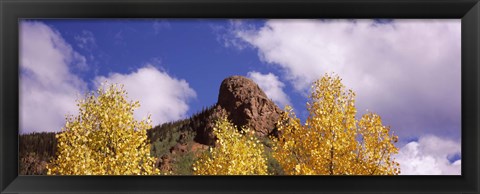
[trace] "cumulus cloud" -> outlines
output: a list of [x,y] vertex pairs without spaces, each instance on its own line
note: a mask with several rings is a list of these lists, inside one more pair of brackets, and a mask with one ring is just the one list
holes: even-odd
[[[74,50],[71,45],[66,42],[58,31],[40,22],[22,21],[20,27],[20,133],[26,133],[44,131],[60,131],[65,122],[65,115],[78,113],[76,100],[88,91],[87,82],[73,72],[71,70],[80,67],[88,67],[85,57]],[[112,73],[107,76],[98,76],[93,81],[94,85],[98,87],[102,81],[108,81],[112,83],[123,83],[131,99],[140,101],[141,107],[135,111],[135,119],[142,119],[151,113],[154,124],[176,120],[184,117],[189,107],[186,101],[196,97],[196,93],[185,80],[174,78],[150,65],[145,66],[129,74]],[[82,36],[75,37],[76,41],[80,47],[95,43],[92,34],[84,31]]]
[[275,75],[271,73],[266,74],[262,74],[258,72],[252,71],[253,72],[248,72],[247,76],[257,83],[261,89],[265,92],[268,97],[270,98],[281,108],[285,107],[285,105],[291,105],[288,95],[283,91],[284,83],[280,81],[278,77]]
[[389,23],[378,23],[371,20],[269,20],[263,26],[253,30],[249,28],[238,28],[233,32],[237,38],[246,42],[258,50],[258,54],[261,60],[280,69],[284,73],[282,76],[301,93],[306,93],[311,82],[327,73],[334,72],[343,78],[343,83],[357,93],[356,104],[360,114],[368,110],[381,114],[387,125],[391,125],[399,137],[420,136],[424,134],[435,134],[460,138],[460,68],[461,64],[460,51],[460,20],[395,20]]
[[19,58],[20,73],[20,133],[29,133],[35,131],[60,131],[65,121],[65,114],[73,114],[76,110],[75,101],[79,94],[83,93],[86,89],[86,83],[77,76],[71,73],[70,69],[74,66],[85,66],[85,58],[73,50],[71,46],[64,40],[59,32],[42,23],[23,21],[20,24],[20,35],[19,39],[20,45],[20,60]]
[[100,76],[95,78],[94,82],[97,87],[103,82],[123,84],[125,89],[128,93],[128,97],[132,100],[139,101],[141,106],[134,113],[134,117],[137,119],[142,119],[146,118],[148,114],[152,115],[152,121],[154,125],[170,121],[174,121],[185,117],[189,107],[187,103],[189,100],[196,97],[196,93],[185,80],[172,77],[166,73],[157,69],[151,65],[148,65],[133,72],[128,74],[112,73],[107,76]]
[[460,143],[451,140],[440,138],[436,136],[429,135],[421,138],[417,141],[412,141],[401,148],[398,155],[396,156],[397,160],[400,164],[402,175],[461,175],[461,161],[460,159],[450,163],[449,157],[456,154],[460,154],[461,148]]

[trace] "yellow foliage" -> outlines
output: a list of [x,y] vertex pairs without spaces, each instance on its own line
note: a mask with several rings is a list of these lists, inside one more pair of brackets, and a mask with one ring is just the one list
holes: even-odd
[[356,94],[351,90],[346,90],[339,77],[332,77],[327,74],[312,85],[312,93],[307,107],[310,114],[304,126],[300,122],[293,112],[291,108],[287,106],[284,113],[279,119],[278,127],[282,135],[276,142],[274,148],[274,156],[282,166],[286,174],[297,175],[395,175],[400,173],[399,164],[393,160],[392,155],[398,153],[398,149],[393,145],[397,140],[397,136],[391,135],[389,127],[383,126],[380,116],[372,113],[366,113],[359,122],[355,118],[356,111],[354,98]]
[[217,138],[216,146],[205,153],[195,162],[193,166],[194,174],[199,175],[267,175],[267,160],[265,157],[263,145],[258,141],[251,130],[245,128],[244,127],[240,133],[235,126],[225,118],[222,118],[217,121],[213,131]]
[[138,121],[133,118],[133,111],[140,106],[139,102],[131,102],[127,101],[127,94],[123,87],[119,87],[115,84],[104,87],[102,86],[97,91],[97,95],[93,92],[86,95],[84,99],[78,99],[79,115],[75,117],[71,116],[67,116],[65,126],[60,133],[56,136],[58,143],[57,158],[52,161],[47,167],[49,175],[145,175],[160,174],[155,165],[156,158],[150,156],[150,145],[145,131],[151,127],[150,115],[147,120]]

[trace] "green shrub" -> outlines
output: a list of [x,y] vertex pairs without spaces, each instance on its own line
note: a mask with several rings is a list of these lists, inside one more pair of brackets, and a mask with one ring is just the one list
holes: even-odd
[[272,154],[272,150],[268,149],[264,149],[267,151],[265,151],[267,158],[267,170],[269,174],[274,175],[284,175],[284,172],[282,167],[278,161],[274,158]]
[[175,158],[175,162],[173,165],[173,174],[178,175],[193,175],[193,165],[197,158],[196,158],[194,153],[192,152],[187,152],[185,153],[180,154]]

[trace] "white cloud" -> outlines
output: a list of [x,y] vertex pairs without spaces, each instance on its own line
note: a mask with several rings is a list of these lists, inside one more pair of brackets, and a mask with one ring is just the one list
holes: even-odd
[[455,142],[451,140],[445,139],[430,135],[420,138],[418,142],[412,141],[401,148],[398,155],[396,156],[397,160],[400,164],[402,175],[461,175],[461,159],[450,164],[448,157],[455,154],[460,154],[461,150],[461,146],[459,142]]
[[242,50],[248,47],[250,47],[250,44],[242,40],[237,38],[239,36],[239,32],[243,32],[250,31],[254,29],[254,26],[249,25],[244,22],[242,21],[244,20],[234,19],[230,19],[227,26],[214,24],[210,25],[211,28],[216,36],[216,40],[220,43],[223,44],[224,47],[229,48],[235,48],[239,50]]
[[415,135],[432,134],[452,135],[459,139],[460,133],[460,67],[461,63],[460,52],[460,20],[395,20],[391,23],[385,24],[379,24],[369,20],[268,20],[264,26],[253,30],[249,28],[236,28],[235,35],[257,49],[260,59],[281,69],[285,78],[301,93],[305,93],[311,82],[327,73],[334,72],[343,78],[343,83],[356,92],[356,104],[360,114],[368,109],[379,114],[388,122],[401,137]]
[[[78,113],[76,102],[87,90],[87,83],[71,71],[76,68],[88,67],[84,56],[78,53],[64,40],[59,32],[40,22],[21,22],[20,31],[20,133],[26,133],[44,131],[60,131],[65,122],[65,115]],[[187,101],[196,96],[195,90],[191,89],[186,81],[174,78],[148,64],[147,66],[129,74],[112,73],[107,77],[96,77],[93,83],[99,85],[100,81],[107,80],[113,83],[123,83],[131,98],[140,101],[141,107],[135,111],[135,119],[145,118],[150,112],[154,124],[175,120],[185,117],[188,107]],[[76,38],[81,44],[85,43],[90,44],[92,39],[84,39]],[[153,63],[159,63],[154,58]]]
[[262,74],[258,72],[252,71],[253,72],[248,72],[247,76],[257,83],[261,89],[265,92],[267,96],[273,100],[279,107],[283,109],[286,105],[291,105],[288,95],[283,91],[284,84],[279,80],[277,76],[271,73],[266,74]]
[[454,166],[461,166],[461,160],[457,160],[451,164]]
[[71,73],[70,69],[74,66],[85,66],[85,58],[73,50],[71,46],[62,38],[59,32],[42,23],[36,22],[27,22],[23,21],[20,25],[20,105],[20,133],[27,133],[35,131],[60,131],[65,121],[65,115],[76,112],[75,100],[77,99],[77,95],[82,93],[86,88],[86,83],[78,77]]
[[124,74],[114,73],[110,74],[106,77],[102,76],[96,77],[94,81],[97,87],[103,82],[123,84],[125,89],[128,93],[129,100],[139,100],[141,107],[135,111],[133,116],[137,119],[142,119],[146,118],[148,114],[152,115],[152,121],[154,125],[170,121],[174,121],[185,117],[189,107],[186,101],[196,97],[196,93],[185,80],[172,77],[165,72],[160,71],[151,65],[147,65],[146,67],[141,68],[136,71],[129,74]]
[[77,44],[78,47],[91,51],[95,46],[96,48],[96,41],[94,36],[92,32],[87,30],[83,30],[80,34],[75,35],[74,38],[76,40]]

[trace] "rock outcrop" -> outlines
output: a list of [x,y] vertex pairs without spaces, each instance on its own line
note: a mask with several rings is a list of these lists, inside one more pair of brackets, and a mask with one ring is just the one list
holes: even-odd
[[215,136],[212,134],[214,123],[220,116],[225,116],[235,124],[240,130],[240,127],[245,126],[255,131],[256,135],[259,137],[264,137],[270,135],[278,136],[277,131],[276,124],[282,111],[274,102],[270,100],[260,87],[251,79],[241,76],[232,76],[223,80],[220,86],[217,104],[209,110],[208,118],[205,126],[200,128],[196,131],[197,133],[196,141],[208,145],[213,145],[215,142]]
[[241,76],[233,76],[227,78],[221,83],[217,105],[226,111],[229,119],[237,126],[245,126],[255,131],[258,136],[262,137],[276,133],[276,124],[282,111],[274,102],[270,100],[260,87],[251,79]]

